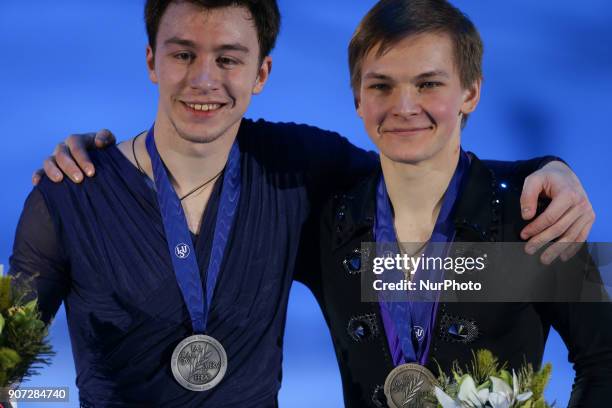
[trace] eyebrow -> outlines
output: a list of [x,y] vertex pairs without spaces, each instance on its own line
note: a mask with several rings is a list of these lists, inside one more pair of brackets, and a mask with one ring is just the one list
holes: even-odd
[[[230,43],[228,44],[224,44],[218,47],[217,46],[217,51],[237,51],[245,53],[249,53],[250,49],[246,46],[239,43]],[[174,36],[168,39],[163,43],[166,45],[174,44],[193,48],[197,48],[196,44],[194,41]]]
[[449,74],[444,71],[440,70],[436,70],[432,71],[429,71],[418,75],[414,78],[417,80],[427,79],[433,77],[439,76],[447,78],[451,77],[449,75]]
[[[431,71],[425,72],[414,77],[416,81],[430,78],[438,76],[449,78],[449,74],[444,71],[440,70]],[[385,80],[392,80],[392,78],[385,74],[374,72],[370,72],[364,75],[364,80],[370,79]]]
[[164,44],[167,45],[173,44],[185,46],[195,48],[195,44],[193,41],[181,38],[175,36],[168,39],[164,41]]
[[232,43],[228,44],[225,44],[217,48],[218,50],[223,51],[237,51],[245,53],[249,53],[249,48],[239,43]]
[[368,72],[368,73],[364,75],[364,79],[369,79],[388,80],[392,80],[390,79],[392,78],[387,75],[375,72]]

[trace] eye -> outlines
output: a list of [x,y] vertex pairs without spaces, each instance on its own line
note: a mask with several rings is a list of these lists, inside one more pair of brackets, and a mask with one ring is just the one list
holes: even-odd
[[183,51],[175,54],[174,53],[174,58],[182,62],[191,62],[195,57],[194,53]]
[[241,63],[237,60],[233,58],[225,56],[222,56],[217,59],[218,64],[225,67],[232,67]]
[[370,89],[378,91],[387,91],[391,88],[389,84],[383,83],[374,83],[370,85],[369,84],[368,89]]
[[418,88],[421,90],[426,89],[431,89],[439,87],[443,85],[441,82],[430,81],[426,81],[418,84]]

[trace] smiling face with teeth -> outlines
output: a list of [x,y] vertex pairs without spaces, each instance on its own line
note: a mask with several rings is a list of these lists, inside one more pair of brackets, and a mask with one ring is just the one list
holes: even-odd
[[154,52],[150,45],[147,49],[147,62],[150,79],[159,86],[159,102],[156,120],[156,135],[194,143],[231,142],[237,134],[241,120],[248,107],[252,95],[261,92],[270,72],[271,60],[269,56],[261,58],[256,29],[248,9],[241,7],[225,7],[209,9],[187,2],[177,2],[169,5],[161,19]]

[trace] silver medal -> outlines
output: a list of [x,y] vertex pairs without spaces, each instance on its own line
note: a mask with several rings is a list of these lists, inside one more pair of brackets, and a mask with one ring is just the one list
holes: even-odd
[[432,392],[437,381],[433,374],[427,368],[415,363],[401,364],[391,371],[385,380],[384,391],[389,407],[394,408],[432,408],[436,406],[434,402],[430,402],[425,398]]
[[194,391],[203,391],[211,389],[217,385],[223,378],[227,369],[227,356],[223,347],[218,341],[211,337],[206,335],[193,335],[186,338],[177,345],[172,355],[171,364],[173,374],[178,383],[187,389]]

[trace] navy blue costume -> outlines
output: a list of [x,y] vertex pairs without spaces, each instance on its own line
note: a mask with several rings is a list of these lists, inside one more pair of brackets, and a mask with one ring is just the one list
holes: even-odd
[[[18,227],[11,264],[11,272],[23,282],[31,278],[45,319],[50,319],[64,301],[67,315],[82,407],[166,406],[171,407],[275,407],[280,386],[283,336],[287,302],[299,249],[307,259],[310,245],[317,248],[318,241],[299,243],[308,221],[332,190],[344,188],[370,171],[376,163],[374,156],[358,149],[336,134],[305,126],[243,120],[237,137],[241,151],[242,187],[237,215],[227,246],[208,320],[208,333],[222,343],[228,354],[229,367],[225,379],[213,390],[202,392],[189,391],[181,387],[172,376],[170,362],[172,351],[179,342],[191,334],[191,322],[173,271],[155,193],[150,180],[136,169],[116,147],[90,152],[97,175],[78,186],[68,181],[56,184],[44,179],[28,198]],[[201,275],[205,279],[222,181],[217,181],[203,217],[199,236],[193,238]],[[311,266],[310,260],[299,263],[305,267]]]

